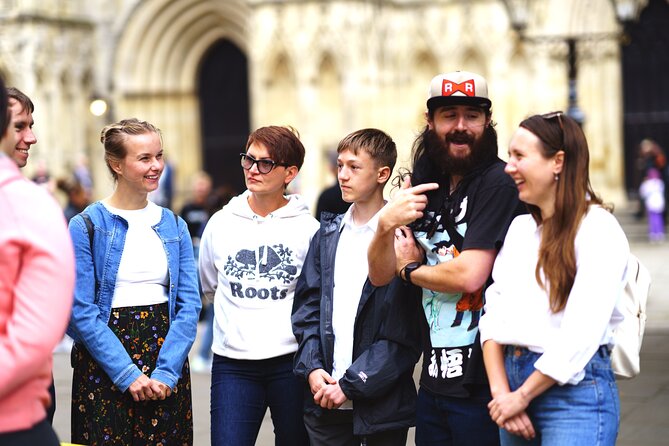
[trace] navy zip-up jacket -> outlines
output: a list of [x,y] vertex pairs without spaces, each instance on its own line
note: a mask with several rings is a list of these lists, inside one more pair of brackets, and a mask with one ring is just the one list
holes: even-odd
[[[421,353],[421,289],[395,278],[389,285],[375,288],[367,278],[363,289],[355,320],[353,362],[339,382],[343,392],[353,403],[353,433],[360,436],[409,427],[415,425],[416,391],[412,373]],[[293,330],[299,344],[294,361],[294,373],[308,382],[308,376],[313,370],[321,368],[332,374],[334,343],[332,313],[335,257],[343,215],[322,214],[320,229],[312,240],[296,289],[292,314]],[[305,390],[305,411],[319,416],[326,411],[315,404],[307,382]]]

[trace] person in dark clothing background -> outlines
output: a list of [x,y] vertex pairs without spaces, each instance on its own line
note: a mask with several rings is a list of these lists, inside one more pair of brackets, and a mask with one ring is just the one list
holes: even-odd
[[329,212],[333,214],[342,214],[346,212],[351,204],[343,200],[342,193],[337,176],[337,152],[333,152],[328,155],[329,167],[335,178],[335,183],[323,190],[318,198],[315,217],[319,222],[322,211]]

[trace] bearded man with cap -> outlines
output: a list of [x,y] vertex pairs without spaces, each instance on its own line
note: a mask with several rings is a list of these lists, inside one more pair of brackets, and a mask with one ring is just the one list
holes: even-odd
[[498,156],[497,135],[495,130],[486,80],[478,74],[462,71],[436,75],[430,83],[425,127],[414,143],[412,155],[412,174],[403,178],[401,189],[380,213],[377,231],[368,252],[369,278],[374,285],[384,285],[397,275],[406,282],[421,287],[424,316],[420,322],[424,328],[423,362],[416,420],[416,445],[499,445],[498,428],[489,415],[487,405],[491,399],[484,368],[478,332],[478,323],[483,305],[483,292],[489,282],[494,261],[513,217],[527,211],[519,200],[516,185],[504,171],[505,164]]

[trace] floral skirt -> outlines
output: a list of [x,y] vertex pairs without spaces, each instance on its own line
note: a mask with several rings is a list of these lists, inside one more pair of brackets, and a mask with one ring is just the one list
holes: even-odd
[[[76,343],[72,351],[71,359],[73,370],[71,424],[73,443],[89,445],[120,445],[124,446],[167,445],[180,446],[193,444],[193,427],[190,373],[188,361],[184,363],[181,377],[171,395],[162,401],[143,401],[135,402],[129,392],[121,393],[104,371],[81,344]],[[158,354],[169,328],[168,304],[113,309],[108,325],[119,339],[134,362],[148,377],[156,365]]]

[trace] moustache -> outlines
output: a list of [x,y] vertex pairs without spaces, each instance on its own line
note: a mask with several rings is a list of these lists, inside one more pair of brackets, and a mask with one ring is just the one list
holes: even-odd
[[445,139],[446,144],[452,143],[457,144],[466,144],[470,146],[470,147],[474,145],[475,139],[474,137],[466,132],[460,131],[453,131],[446,135],[444,139]]

